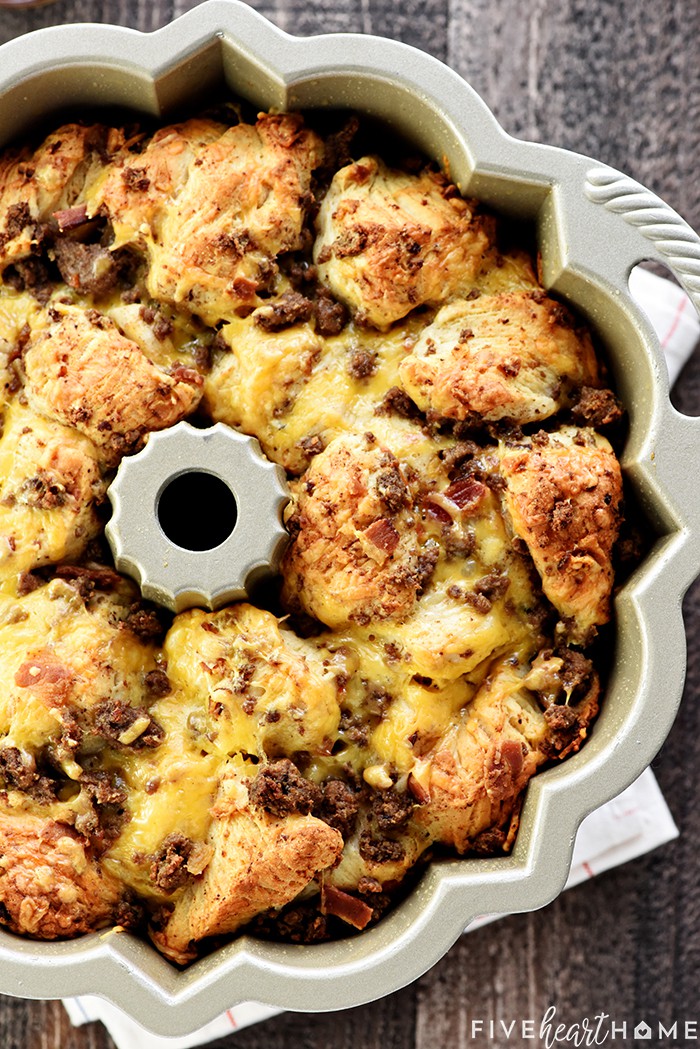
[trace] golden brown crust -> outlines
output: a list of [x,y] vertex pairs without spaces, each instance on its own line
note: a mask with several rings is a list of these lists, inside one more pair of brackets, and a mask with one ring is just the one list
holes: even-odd
[[[200,939],[231,934],[256,916],[286,938],[301,938],[279,908],[309,914],[312,939],[341,919],[360,929],[378,916],[407,872],[435,842],[463,853],[492,854],[511,846],[524,791],[538,769],[579,749],[597,712],[601,684],[590,661],[579,649],[610,614],[611,558],[621,495],[619,467],[607,442],[591,431],[561,426],[560,410],[580,424],[611,425],[618,416],[613,395],[602,388],[590,338],[540,286],[529,254],[496,248],[495,221],[430,169],[394,170],[372,156],[348,163],[347,142],[324,141],[295,114],[264,114],[247,124],[233,107],[220,119],[196,118],[155,132],[66,125],[43,142],[0,156],[0,681],[0,900],[0,918],[16,930],[51,939],[126,919],[122,891],[149,909],[155,944],[177,963],[193,959]],[[100,506],[114,466],[148,436],[200,408],[200,419],[222,420],[257,437],[267,455],[294,476],[281,597],[265,588],[266,611],[247,603],[176,615],[166,631],[165,614],[138,602],[138,591],[99,561]],[[528,427],[544,418],[552,433],[526,436],[502,419]]]
[[362,318],[381,330],[423,304],[438,305],[462,290],[467,290],[481,266],[492,239],[492,220],[475,214],[474,204],[462,199],[444,177],[425,169],[418,177],[390,169],[377,157],[365,157],[337,172],[317,218],[319,232],[314,251],[321,279]]
[[[308,208],[311,173],[321,160],[320,141],[296,115],[262,115],[255,125],[240,124],[214,137],[211,126],[192,121],[178,129],[174,137],[166,136],[145,152],[144,165],[137,165],[138,176],[128,179],[136,186],[141,178],[148,182],[140,209],[138,191],[125,194],[119,184],[112,180],[100,198],[103,204],[122,218],[135,239],[144,241],[149,256],[148,289],[154,298],[180,305],[212,324],[258,305],[258,291],[269,289],[277,274],[275,255],[300,249],[302,242],[302,227]],[[164,168],[163,176],[153,172],[151,164]],[[116,185],[114,196],[109,191]]]
[[399,370],[403,386],[421,410],[452,419],[463,420],[475,415],[490,421],[508,418],[520,424],[536,422],[549,417],[568,402],[571,387],[597,383],[597,367],[589,334],[574,330],[572,319],[560,304],[538,292],[524,291],[481,296],[472,300],[459,300],[442,308],[433,322],[424,329],[411,353],[401,364]]
[[[492,832],[495,846],[504,849],[508,844],[507,829],[512,816],[518,813],[524,787],[541,766],[552,759],[561,760],[579,749],[598,710],[599,680],[588,661],[581,657],[561,658],[549,652],[537,658],[531,668],[516,665],[512,658],[496,662],[471,702],[467,705],[460,725],[453,725],[413,769],[413,790],[423,801],[413,815],[417,823],[427,829],[432,839],[451,846],[461,853],[482,848],[481,837]],[[583,671],[570,665],[577,658],[585,665]]]
[[506,481],[505,502],[516,535],[525,541],[541,578],[544,592],[563,618],[567,633],[575,643],[585,642],[593,629],[609,621],[613,581],[612,550],[619,530],[622,483],[619,464],[608,442],[592,431],[569,429],[545,437],[542,443],[507,448],[501,456],[501,471]]
[[75,586],[59,578],[18,599],[3,598],[0,604],[0,673],[5,686],[0,700],[0,729],[4,746],[14,746],[43,758],[47,755],[72,779],[79,778],[81,770],[74,757],[79,746],[90,738],[95,744],[111,743],[95,719],[95,709],[110,697],[125,706],[139,707],[148,702],[144,688],[144,677],[155,668],[155,647],[141,641],[126,626],[135,591],[125,586],[123,594],[103,594],[86,608]]
[[75,936],[113,924],[124,888],[93,859],[84,844],[71,828],[48,819],[14,813],[12,815],[0,814],[0,921],[12,931],[48,940]]
[[5,154],[0,160],[0,268],[16,259],[28,256],[42,235],[41,224],[49,222],[55,212],[69,207],[75,203],[95,169],[99,169],[101,158],[109,148],[114,148],[123,140],[118,129],[110,131],[100,125],[68,124],[51,133],[36,150],[24,148],[14,153]]
[[221,137],[225,130],[225,126],[210,120],[198,118],[157,130],[141,152],[132,153],[128,148],[118,153],[88,195],[88,212],[91,217],[100,214],[107,214],[115,232],[115,246],[134,245],[145,250],[150,238],[157,238],[168,206],[184,188],[192,166],[200,149]]
[[295,537],[283,562],[284,599],[291,607],[299,607],[329,626],[336,627],[352,622],[365,623],[375,620],[405,619],[414,607],[417,593],[425,581],[421,545],[418,539],[407,477],[396,457],[371,436],[336,438],[321,455],[316,456],[297,491],[294,513]]
[[48,327],[34,338],[24,357],[27,399],[33,408],[49,418],[76,429],[91,439],[106,465],[115,465],[126,451],[133,450],[145,433],[170,426],[194,410],[201,396],[201,379],[196,371],[183,369],[170,375],[153,365],[134,342],[124,337],[110,320],[97,312],[65,306],[53,312]]
[[152,939],[166,956],[182,964],[196,956],[196,942],[206,937],[233,932],[260,912],[272,907],[277,908],[294,899],[318,873],[334,865],[342,852],[343,840],[338,831],[312,816],[291,816],[281,819],[263,813],[240,811],[218,816],[211,825],[210,842],[214,850],[212,859],[204,873],[176,904],[173,913],[162,930],[151,932]]
[[452,727],[414,771],[415,779],[425,793],[425,802],[416,812],[416,821],[429,829],[431,837],[462,852],[467,851],[473,839],[489,827],[500,827],[512,811],[516,800],[529,780],[546,758],[542,748],[546,738],[546,723],[542,713],[522,686],[522,672],[518,673],[511,665],[504,663],[496,666],[465,711],[461,725]]

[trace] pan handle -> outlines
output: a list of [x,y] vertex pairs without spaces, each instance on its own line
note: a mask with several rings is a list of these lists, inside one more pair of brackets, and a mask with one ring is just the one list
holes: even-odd
[[[607,262],[609,271],[623,266],[627,272],[615,274],[626,283],[631,269],[642,260],[654,259],[669,269],[687,293],[696,311],[700,316],[700,238],[684,219],[652,192],[631,178],[611,168],[590,161],[584,176],[584,198],[610,217],[619,226],[621,219],[627,228],[626,243],[618,258],[613,251]],[[697,496],[696,473],[700,463],[700,418],[682,415],[664,399],[665,403],[656,407],[650,458],[646,465],[651,479],[664,480],[663,488],[672,493],[672,504],[680,513],[676,523],[682,523],[682,532],[690,533],[693,540],[685,543],[676,565],[684,589],[700,572],[700,501]],[[606,224],[597,222],[598,232]]]
[[668,267],[688,294],[696,310],[700,315],[700,238],[682,217],[657,196],[631,178],[609,167],[598,166],[588,170],[583,191],[589,200],[624,218],[640,234],[642,258],[654,258]]

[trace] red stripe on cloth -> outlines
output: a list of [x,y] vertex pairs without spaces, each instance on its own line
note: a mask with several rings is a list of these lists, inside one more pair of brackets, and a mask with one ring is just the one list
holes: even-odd
[[593,871],[588,862],[584,862],[582,865],[584,870],[590,879],[595,876]]
[[688,299],[684,296],[679,300],[674,317],[669,328],[661,342],[662,349],[666,349],[679,324],[681,315],[683,313],[688,302]]
[[231,1009],[226,1009],[226,1015],[230,1023],[233,1028],[237,1028],[238,1026],[237,1022],[233,1014]]

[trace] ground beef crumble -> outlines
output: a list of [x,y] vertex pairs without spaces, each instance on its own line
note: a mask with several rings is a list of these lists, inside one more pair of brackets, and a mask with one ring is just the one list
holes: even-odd
[[[130,747],[134,749],[153,748],[159,746],[165,737],[164,729],[153,720],[146,708],[132,706],[119,700],[107,699],[96,706],[94,713],[94,726],[96,734],[102,737],[113,746],[122,747]],[[148,724],[132,742],[125,743],[120,739],[142,718],[148,718]]]
[[391,387],[385,395],[381,403],[376,410],[376,414],[381,415],[388,415],[395,414],[405,418],[414,419],[420,418],[420,414],[419,410],[415,404],[405,392],[398,387]]
[[45,510],[51,510],[65,505],[68,499],[68,494],[64,486],[56,481],[55,477],[43,471],[39,471],[35,476],[27,478],[22,484],[17,495],[18,501],[34,508]]
[[123,805],[127,799],[127,795],[124,785],[114,776],[103,770],[97,770],[89,772],[84,772],[80,780],[80,785],[97,805]]
[[576,650],[571,648],[558,649],[556,655],[563,659],[563,666],[560,672],[560,678],[566,690],[575,698],[579,698],[590,680],[594,670],[592,661]]
[[289,907],[280,911],[271,911],[257,917],[249,927],[252,934],[264,939],[281,940],[297,944],[310,944],[324,942],[332,937],[332,927],[333,919],[321,914],[314,903],[300,903]]
[[103,770],[85,771],[80,778],[81,797],[87,802],[86,807],[75,819],[75,830],[88,839],[93,850],[97,853],[105,851],[118,837],[130,816],[124,807],[127,797],[124,784],[116,774],[111,774]]
[[194,846],[193,842],[179,831],[167,836],[151,862],[149,873],[151,879],[155,885],[165,893],[169,895],[186,883],[192,877],[186,867]]
[[371,804],[371,813],[378,830],[385,831],[397,828],[406,824],[410,817],[415,806],[415,800],[411,797],[394,789],[374,791]]
[[350,837],[354,829],[359,809],[359,795],[350,785],[340,779],[330,779],[324,784],[322,799],[315,809],[314,814],[341,833],[345,840]]
[[328,290],[319,286],[315,303],[315,329],[318,334],[324,337],[331,337],[340,333],[349,321],[349,313],[344,304],[336,300]]
[[397,514],[410,503],[410,499],[408,489],[397,464],[392,465],[378,473],[375,479],[376,492],[390,514]]
[[295,324],[310,320],[314,311],[313,302],[298,292],[290,291],[285,293],[268,306],[264,307],[255,314],[255,323],[264,330],[273,333],[281,331]]
[[299,440],[299,445],[303,452],[310,458],[322,452],[325,446],[322,438],[318,435],[310,435]]
[[402,861],[405,854],[405,849],[402,843],[389,838],[374,838],[370,831],[361,832],[359,847],[360,856],[369,862],[378,864],[390,862],[394,863]]
[[496,855],[503,852],[507,837],[507,832],[501,828],[490,828],[473,838],[470,844],[469,852],[474,855],[487,857]]
[[155,698],[160,698],[169,694],[172,689],[167,673],[163,670],[158,668],[151,671],[147,672],[144,678],[144,683],[149,695]]
[[355,349],[351,351],[348,363],[348,372],[352,378],[360,381],[373,375],[377,369],[377,354],[366,350],[359,349]]
[[95,591],[109,591],[115,589],[121,583],[121,577],[112,569],[106,566],[86,566],[65,564],[58,566],[55,573],[56,577],[65,580],[75,587],[84,600],[89,599]]
[[576,736],[579,730],[579,716],[575,708],[563,705],[553,704],[544,710],[544,717],[548,727],[550,741],[555,753],[564,750]]
[[42,259],[34,257],[27,258],[18,260],[4,270],[1,276],[2,282],[19,292],[28,291],[43,305],[47,303],[55,287],[51,283],[49,270],[46,264]]
[[285,816],[299,813],[309,814],[320,801],[320,789],[314,784],[304,778],[293,763],[288,759],[283,759],[262,768],[249,787],[250,800],[253,805],[275,816]]
[[574,421],[580,424],[595,427],[605,426],[620,420],[624,414],[624,410],[615,395],[609,389],[599,389],[585,386],[580,389],[579,395],[571,410]]
[[89,244],[69,239],[58,239],[53,247],[57,265],[63,279],[72,288],[84,294],[88,294],[98,298],[105,296],[118,285],[128,266],[129,256],[123,251],[112,252],[98,244]]
[[14,204],[9,207],[6,214],[5,229],[2,235],[4,239],[2,243],[13,239],[18,236],[28,226],[32,224],[32,218],[30,208],[27,202],[23,201]]
[[123,625],[143,643],[160,643],[164,638],[166,631],[166,627],[156,609],[145,607],[140,603],[136,603],[130,610]]
[[36,801],[42,804],[49,804],[56,800],[57,782],[53,779],[37,771],[34,759],[29,755],[23,756],[18,748],[11,746],[7,746],[0,749],[0,777],[4,780],[7,787],[25,793]]

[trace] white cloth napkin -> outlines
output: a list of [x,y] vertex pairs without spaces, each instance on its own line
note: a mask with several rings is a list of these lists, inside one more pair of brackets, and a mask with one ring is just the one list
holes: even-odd
[[[567,889],[606,870],[635,858],[677,837],[678,831],[652,772],[649,768],[626,791],[588,816],[580,826],[576,841]],[[233,1031],[278,1014],[281,1010],[253,1003],[246,1003],[233,1007],[198,1031],[186,1037],[166,1038],[151,1034],[120,1010],[94,995],[64,999],[64,1005],[73,1024],[77,1026],[95,1020],[103,1021],[118,1049],[188,1049],[228,1035]],[[648,316],[657,333],[666,358],[671,384],[675,380],[700,338],[700,323],[690,300],[683,290],[673,283],[637,267],[630,276],[630,290],[633,297]],[[466,933],[502,916],[488,915],[475,918],[467,928]]]
[[700,339],[700,324],[697,314],[689,297],[678,285],[638,266],[631,271],[629,282],[631,296],[646,314],[657,334],[667,363],[670,382],[672,386]]

